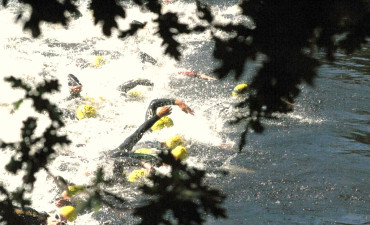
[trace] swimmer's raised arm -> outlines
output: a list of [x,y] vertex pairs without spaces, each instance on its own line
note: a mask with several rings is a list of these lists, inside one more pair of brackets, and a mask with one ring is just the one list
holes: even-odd
[[168,105],[178,105],[181,110],[192,115],[194,114],[193,110],[182,101],[177,99],[168,99],[162,98],[164,99],[155,99],[151,101],[146,112],[145,119],[146,120],[147,120],[154,115],[157,109],[157,108]]

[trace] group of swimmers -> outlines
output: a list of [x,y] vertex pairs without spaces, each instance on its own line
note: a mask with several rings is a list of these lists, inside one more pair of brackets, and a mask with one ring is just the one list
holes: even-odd
[[[159,151],[163,150],[172,154],[176,159],[183,160],[187,158],[188,154],[184,140],[181,135],[176,135],[167,139],[166,141],[162,143],[155,141],[140,143],[144,147],[134,148],[138,143],[146,132],[150,130],[160,130],[164,128],[173,126],[173,122],[169,116],[172,111],[171,105],[176,105],[184,112],[193,115],[194,111],[182,101],[178,99],[159,98],[151,101],[146,111],[144,123],[140,126],[116,148],[107,152],[99,158],[107,158],[115,162],[113,172],[114,176],[125,174],[125,169],[135,166],[141,168],[130,173],[127,176],[128,181],[134,182],[155,171],[153,164],[158,166],[158,159],[156,155]],[[152,82],[146,79],[129,80],[118,87],[118,90],[126,95],[130,90],[138,85],[149,86],[154,86]],[[96,115],[96,111],[92,105],[82,105],[77,108],[76,117],[80,119],[92,117]],[[74,75],[69,74],[69,85],[71,96],[78,97],[82,89],[82,85]],[[243,97],[247,92],[248,84],[239,84],[232,90],[232,95],[236,97]],[[208,79],[201,75],[201,79]],[[195,76],[194,72],[191,76]],[[162,108],[158,111],[161,106]]]
[[[105,153],[103,157],[114,162],[113,174],[118,175],[125,176],[129,182],[135,182],[154,172],[156,166],[160,166],[156,153],[161,150],[167,150],[175,159],[184,160],[188,157],[188,152],[185,146],[184,139],[178,135],[169,138],[163,143],[158,142],[142,143],[143,148],[134,148],[146,132],[150,130],[159,130],[173,125],[173,121],[168,116],[172,111],[171,105],[176,105],[184,112],[193,115],[194,113],[192,109],[182,101],[178,99],[153,99],[150,103],[145,115],[145,122],[140,126],[116,148]],[[51,215],[44,212],[40,212],[28,207],[15,209],[15,213],[18,214],[19,224],[31,224],[64,225],[75,220],[77,217],[76,209],[72,205],[71,198],[75,195],[85,190],[84,186],[69,184],[67,190],[63,191],[62,196],[57,203],[58,208],[55,214]],[[76,113],[66,110],[62,110],[63,115],[68,118],[76,118],[81,119],[95,117],[97,113],[95,109],[92,105],[85,104],[78,106]],[[70,92],[69,98],[79,98],[83,87],[81,83],[75,75],[69,73],[68,78],[68,84]],[[126,82],[117,88],[125,95],[132,89],[138,85],[149,86],[154,86],[152,82],[146,79],[139,79]],[[247,92],[247,84],[238,84],[232,92],[232,96],[241,97]],[[125,170],[134,166],[142,168],[136,169],[128,174],[124,173]],[[195,76],[193,73],[189,75]],[[160,107],[162,108],[157,112]]]
[[[152,163],[155,158],[155,149],[150,150],[147,148],[142,148],[133,150],[134,146],[138,143],[144,134],[149,130],[160,130],[165,127],[169,127],[173,125],[173,120],[167,115],[170,115],[172,111],[171,105],[176,105],[184,112],[193,115],[194,113],[192,109],[182,101],[178,99],[161,98],[159,99],[155,99],[151,101],[146,111],[144,123],[138,128],[128,137],[126,138],[124,142],[115,149],[107,152],[103,157],[107,157],[115,161],[115,168],[114,170],[115,174],[122,174],[123,170],[116,169],[121,167],[118,164],[127,166],[129,165],[144,166],[147,170],[147,174],[154,170],[152,166],[144,161],[149,158]],[[180,136],[176,136],[169,139],[167,146],[176,159],[177,158],[185,159],[187,154],[187,149],[179,144],[183,144],[183,140]],[[155,85],[150,81],[146,79],[129,80],[118,87],[118,91],[125,95],[131,90],[138,85],[149,86]],[[78,106],[75,116],[79,119],[90,118],[96,116],[96,109],[91,105],[86,104]],[[75,97],[79,97],[82,89],[82,85],[75,75],[70,74],[68,75],[69,83],[68,81],[71,96]],[[155,148],[165,147],[167,145],[159,144]],[[163,108],[157,112],[157,109],[161,107]],[[133,181],[133,179],[129,179],[129,181]]]
[[[124,176],[129,182],[135,182],[143,178],[156,171],[155,167],[162,166],[156,154],[161,151],[166,151],[178,160],[185,160],[188,156],[188,152],[185,146],[184,139],[179,134],[169,138],[163,143],[159,142],[141,143],[144,147],[134,148],[138,143],[146,132],[153,130],[159,130],[173,125],[173,121],[167,116],[172,113],[172,109],[171,105],[176,105],[184,112],[193,115],[194,111],[182,101],[178,99],[168,99],[163,98],[159,99],[155,99],[151,101],[145,115],[145,122],[140,126],[117,147],[104,153],[103,158],[113,161],[113,171],[114,175]],[[17,208],[14,212],[19,215],[19,221],[27,221],[19,224],[35,224],[62,225],[74,221],[77,217],[77,213],[70,200],[75,195],[84,191],[84,187],[70,184],[67,189],[62,194],[62,198],[58,200],[57,207],[57,211],[54,215],[50,215],[44,212],[38,212],[31,208]],[[63,116],[67,118],[73,118],[82,119],[95,117],[98,111],[91,105],[85,104],[77,107],[75,112],[69,110],[61,109]],[[75,75],[69,73],[68,78],[68,83],[70,94],[67,99],[80,98],[83,85]],[[125,96],[135,87],[139,85],[150,86],[155,85],[149,80],[145,79],[129,80],[116,88]],[[247,90],[247,84],[238,84],[232,92],[233,96],[240,97],[246,94]],[[212,80],[215,79],[206,75],[189,72],[181,72],[182,75],[198,77],[202,79]],[[133,167],[140,168],[134,170],[130,173],[126,175],[125,170]]]

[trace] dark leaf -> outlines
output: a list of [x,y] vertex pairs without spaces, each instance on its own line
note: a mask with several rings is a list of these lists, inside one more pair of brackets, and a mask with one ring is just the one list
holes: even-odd
[[159,0],[149,0],[146,4],[145,2],[145,7],[150,10],[150,11],[159,15],[161,14],[161,10],[162,6],[161,5],[158,1]]
[[7,6],[8,0],[2,0],[2,4],[5,8]]
[[89,6],[89,10],[90,8],[93,12],[94,18],[94,23],[96,24],[100,22],[103,23],[103,31],[104,35],[109,36],[111,35],[113,27],[114,28],[118,28],[118,25],[116,21],[116,17],[126,18],[126,14],[122,6],[116,3],[118,2],[114,0],[92,0]]
[[180,43],[174,38],[175,36],[183,33],[186,34],[191,32],[186,24],[182,24],[178,22],[178,16],[174,13],[169,12],[165,14],[158,17],[159,18],[153,21],[159,23],[159,29],[157,33],[161,36],[163,40],[162,45],[164,45],[166,49],[164,53],[168,54],[173,57],[177,60],[179,60],[181,55],[179,48],[180,47]]
[[17,102],[13,103],[13,105],[15,110],[19,109],[20,105],[23,103],[23,99],[18,100]]

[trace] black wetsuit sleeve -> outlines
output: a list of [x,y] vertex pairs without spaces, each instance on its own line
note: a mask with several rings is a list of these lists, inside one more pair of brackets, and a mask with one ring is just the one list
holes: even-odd
[[70,110],[69,110],[65,108],[61,108],[60,110],[59,108],[59,111],[62,115],[62,117],[67,118],[74,120],[76,119],[76,117],[75,113]]
[[28,207],[26,207],[23,209],[19,207],[15,207],[14,210],[15,214],[19,215],[15,218],[14,224],[18,224],[37,225],[46,225],[47,223],[47,219],[49,216],[47,213],[43,212],[41,212],[41,213],[32,208]]
[[158,62],[155,59],[146,53],[142,52],[140,52],[139,55],[142,63],[148,62],[152,64],[153,65],[154,65]]
[[146,79],[139,79],[135,80],[130,80],[124,83],[118,87],[118,90],[123,92],[126,93],[130,90],[138,85],[148,86],[152,86],[154,85],[150,80]]
[[168,105],[175,105],[175,99],[155,99],[151,101],[148,108],[147,109],[145,116],[145,120],[147,120],[156,114],[156,112],[157,108]]
[[131,151],[133,148],[142,137],[144,133],[148,130],[153,126],[155,122],[156,122],[161,118],[157,115],[155,115],[148,120],[147,120],[132,134],[127,138],[126,139],[117,149]]
[[68,86],[73,87],[73,86],[82,85],[81,83],[75,75],[71,74],[69,74],[68,77]]

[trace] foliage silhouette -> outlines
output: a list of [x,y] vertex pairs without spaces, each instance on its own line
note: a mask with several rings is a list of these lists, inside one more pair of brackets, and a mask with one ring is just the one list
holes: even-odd
[[[57,130],[65,125],[61,119],[60,120],[61,115],[58,111],[56,105],[52,104],[42,96],[46,93],[51,93],[58,90],[59,86],[58,81],[55,80],[51,81],[45,81],[45,83],[38,85],[35,90],[26,84],[22,80],[10,77],[5,80],[11,82],[13,88],[20,88],[26,91],[24,100],[29,99],[33,101],[33,105],[36,111],[40,113],[46,112],[53,123],[45,130],[42,137],[34,137],[34,132],[37,126],[37,119],[33,117],[29,117],[23,124],[24,124],[21,135],[22,139],[19,143],[10,143],[2,142],[0,147],[5,148],[9,147],[17,152],[17,157],[12,157],[10,162],[6,165],[6,169],[14,174],[15,174],[24,167],[26,167],[26,173],[23,177],[23,182],[32,188],[35,181],[35,177],[34,174],[47,165],[49,156],[55,152],[55,145],[59,144],[62,145],[69,144],[70,142],[65,135],[58,136]],[[31,149],[35,146],[41,146],[35,149],[37,150]],[[24,101],[22,100],[18,101],[16,105],[19,106],[19,102]]]
[[44,98],[43,95],[49,93],[59,90],[59,86],[58,81],[54,80],[45,82],[39,85],[34,89],[19,79],[12,77],[4,79],[11,83],[13,88],[19,88],[25,90],[25,97],[14,104],[17,109],[24,100],[31,100],[36,111],[40,113],[46,112],[52,122],[46,129],[41,137],[35,137],[34,132],[37,126],[37,119],[33,117],[28,117],[23,123],[23,127],[21,133],[21,141],[12,143],[1,142],[1,148],[13,150],[10,162],[6,166],[6,170],[16,175],[20,171],[24,171],[23,180],[24,185],[10,194],[1,184],[1,195],[5,195],[5,199],[0,205],[0,209],[1,220],[8,221],[8,224],[15,224],[11,222],[17,221],[16,216],[12,210],[13,205],[13,201],[23,206],[30,204],[30,200],[25,198],[24,193],[32,191],[34,182],[36,181],[35,175],[42,169],[47,169],[47,165],[55,151],[55,146],[69,144],[70,142],[65,135],[58,135],[57,130],[64,126],[61,115],[57,110],[56,105],[50,103],[48,99]]
[[[370,2],[366,0],[327,0],[317,1],[303,0],[299,1],[279,0],[245,0],[240,2],[241,14],[252,21],[252,24],[247,22],[225,24],[217,23],[209,6],[196,0],[197,15],[203,24],[184,24],[179,22],[180,13],[162,13],[159,0],[134,0],[132,3],[159,16],[153,22],[157,23],[159,28],[156,34],[162,38],[166,53],[177,60],[181,59],[181,43],[176,40],[176,36],[197,32],[205,32],[210,31],[214,42],[214,56],[221,64],[214,72],[221,78],[232,76],[236,79],[240,79],[247,62],[255,60],[260,57],[264,58],[262,67],[249,83],[250,95],[240,102],[239,107],[248,107],[249,111],[231,123],[245,122],[245,128],[241,135],[238,151],[242,150],[247,140],[246,136],[250,131],[263,132],[262,118],[268,117],[275,112],[285,113],[293,111],[292,104],[300,93],[299,85],[303,83],[314,85],[316,70],[320,64],[318,51],[324,51],[327,59],[333,61],[338,50],[350,54],[362,47],[370,36]],[[32,132],[37,124],[35,118],[30,118],[24,122],[22,133],[24,139],[22,143],[3,143],[2,147],[16,148],[25,159],[19,160],[13,158],[6,168],[15,173],[25,164],[29,169],[23,180],[32,186],[35,179],[34,175],[40,168],[45,167],[50,156],[54,151],[53,144],[60,143],[68,144],[66,137],[55,136],[55,131],[63,125],[53,106],[39,95],[30,95],[26,98],[33,99],[37,111],[47,111],[51,120],[58,122],[44,131],[45,138],[49,138],[45,151],[38,154],[37,158],[28,154],[30,145],[38,142],[42,139],[32,137]],[[53,0],[18,0],[22,4],[29,5],[31,9],[30,18],[22,27],[31,30],[32,36],[37,37],[41,34],[40,23],[44,21],[50,23],[57,23],[67,27],[70,20],[79,13],[76,1],[70,0],[59,1]],[[126,13],[122,2],[114,1],[91,0],[88,7],[93,11],[94,23],[103,23],[102,33],[111,37],[113,29],[117,29],[121,39],[135,33],[144,26],[133,25],[126,31],[120,29],[116,20],[120,17],[125,19]],[[145,193],[155,195],[163,191],[162,182],[170,182],[166,177],[151,177],[157,188],[142,187]],[[24,190],[11,194],[4,188],[0,186],[2,195],[7,196],[2,206],[11,205],[11,199],[22,202]],[[202,217],[195,217],[194,221],[187,220],[174,211],[179,223],[203,223]],[[199,184],[199,188],[206,193],[210,192],[216,199],[208,199],[215,203],[223,199],[218,192],[213,192]],[[214,215],[223,217],[224,213],[221,208],[213,209],[208,206],[203,207],[204,212],[212,211]],[[21,87],[27,92],[31,89],[19,80],[9,78],[14,87]],[[140,216],[145,224],[148,218],[144,209],[148,209],[149,205],[138,209],[135,214]],[[56,83],[49,83],[39,89],[40,93],[56,90]],[[159,198],[151,201],[165,212],[170,209],[163,205],[163,199]],[[202,172],[194,170],[191,174],[199,178],[197,182],[201,182]],[[172,223],[162,217],[155,220],[159,223]],[[219,36],[217,31],[227,32],[227,37]],[[18,20],[24,17],[21,11],[17,16]],[[10,2],[3,0],[2,5],[7,6]],[[171,182],[183,182],[173,177]],[[167,162],[173,166],[182,167],[175,163]],[[22,104],[21,99],[15,106]],[[168,196],[174,194],[164,192]],[[1,214],[5,211],[1,208]],[[185,184],[180,184],[187,188]]]
[[89,8],[93,11],[95,25],[100,22],[104,23],[103,24],[103,33],[108,36],[112,35],[111,34],[111,30],[114,28],[118,28],[118,25],[116,21],[116,16],[118,16],[124,18],[126,17],[125,10],[124,12],[123,8],[118,5],[115,0],[92,0]]
[[[9,224],[20,224],[20,218],[14,212],[14,205],[19,205],[22,207],[32,204],[30,200],[25,198],[25,194],[33,191],[33,185],[36,180],[36,175],[42,168],[52,177],[53,177],[62,190],[67,190],[68,183],[63,180],[58,182],[57,177],[50,173],[48,169],[48,163],[53,159],[53,155],[56,151],[55,147],[58,145],[68,145],[70,142],[66,135],[58,135],[58,130],[65,125],[61,119],[61,114],[56,105],[53,104],[42,95],[54,92],[59,90],[59,85],[57,80],[46,81],[33,88],[25,83],[20,79],[9,77],[4,80],[11,82],[12,88],[22,88],[25,92],[25,97],[14,104],[14,108],[18,109],[21,104],[26,100],[32,100],[35,110],[41,114],[46,112],[51,121],[41,137],[35,137],[34,132],[37,126],[37,118],[33,117],[28,117],[23,123],[23,127],[21,131],[21,141],[12,143],[1,142],[0,148],[12,150],[12,154],[10,162],[6,165],[5,169],[15,175],[21,171],[24,173],[23,180],[24,185],[11,193],[0,183],[0,196],[4,199],[0,203],[0,222],[6,221]],[[103,170],[99,167],[96,172],[96,176],[91,185],[86,185],[86,190],[85,192],[88,196],[86,200],[76,208],[78,212],[87,209],[98,209],[104,204],[110,207],[119,208],[118,204],[113,205],[112,203],[126,203],[124,199],[110,192],[106,191],[104,187],[109,186],[114,184],[112,180],[105,180]]]
[[[226,212],[221,205],[225,197],[220,191],[210,188],[203,183],[205,172],[194,168],[190,168],[179,160],[176,160],[172,155],[162,151],[159,156],[163,163],[171,166],[171,173],[168,175],[158,174],[154,174],[149,177],[153,184],[145,184],[140,187],[143,193],[150,197],[144,201],[144,205],[135,208],[134,215],[138,216],[142,219],[140,224],[144,225],[149,224],[202,224],[206,221],[202,216],[211,214],[215,217],[226,218]],[[169,216],[171,212],[173,217]]]

